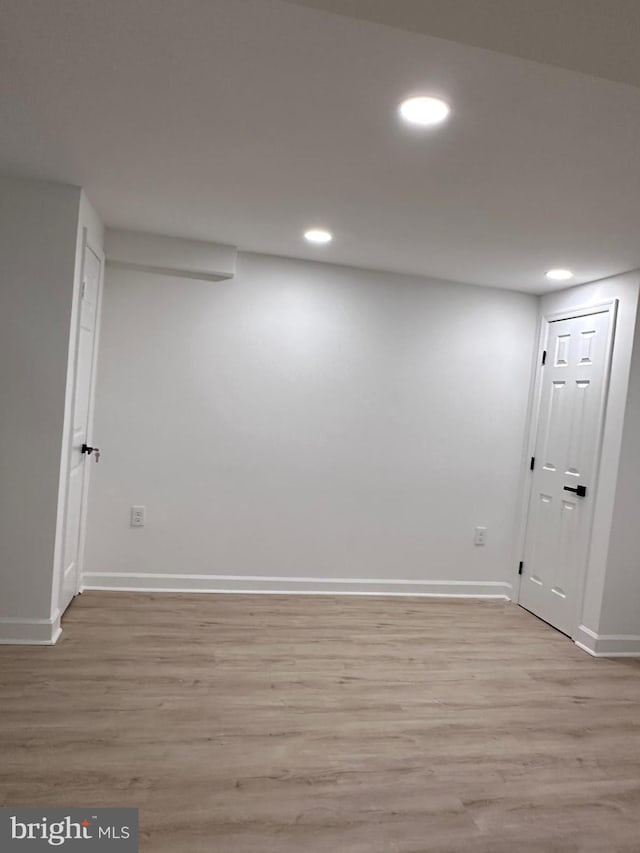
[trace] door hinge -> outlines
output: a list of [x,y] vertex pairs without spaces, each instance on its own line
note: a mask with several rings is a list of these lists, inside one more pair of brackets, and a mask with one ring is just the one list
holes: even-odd
[[547,355],[547,350],[543,350],[542,357],[542,365],[543,367],[546,363]]
[[535,466],[535,457],[533,456],[531,457],[530,466],[530,470],[534,470]]
[[523,574],[524,561],[520,561],[518,570],[518,574],[521,575]]

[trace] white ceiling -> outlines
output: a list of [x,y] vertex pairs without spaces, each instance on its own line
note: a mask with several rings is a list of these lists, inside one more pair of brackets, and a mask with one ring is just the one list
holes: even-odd
[[[551,266],[571,266],[581,282],[639,267],[640,89],[423,35],[271,0],[0,0],[0,169],[84,185],[107,224],[235,244],[244,249],[427,275],[535,292],[553,289],[542,275]],[[450,121],[436,132],[416,133],[398,125],[394,107],[404,94],[423,90],[446,96],[454,107]],[[304,227],[327,224],[337,236],[327,248],[310,248],[299,239]]]
[[629,84],[640,86],[640,2],[636,0],[391,0],[289,0],[299,5],[311,7],[456,41]]

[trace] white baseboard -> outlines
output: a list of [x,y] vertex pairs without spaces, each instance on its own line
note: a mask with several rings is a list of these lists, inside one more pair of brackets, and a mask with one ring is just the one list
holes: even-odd
[[5,645],[55,645],[61,633],[60,620],[60,612],[53,619],[28,619],[24,618],[0,617],[0,644]]
[[583,650],[596,657],[640,657],[640,635],[600,635],[581,624],[574,642]]
[[512,597],[512,586],[507,582],[409,580],[334,578],[240,576],[228,575],[127,573],[96,573],[88,572],[83,577],[83,589],[95,590],[198,593],[310,594],[415,596],[501,599],[509,601]]

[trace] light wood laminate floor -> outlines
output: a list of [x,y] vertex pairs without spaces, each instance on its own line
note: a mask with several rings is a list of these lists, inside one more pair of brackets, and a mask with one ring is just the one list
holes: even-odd
[[156,853],[480,853],[610,853],[640,851],[640,661],[595,660],[526,612],[509,603],[370,597],[191,595],[157,595],[88,592],[74,602],[64,621],[64,634],[56,647],[0,647],[0,805],[140,807],[141,850]]

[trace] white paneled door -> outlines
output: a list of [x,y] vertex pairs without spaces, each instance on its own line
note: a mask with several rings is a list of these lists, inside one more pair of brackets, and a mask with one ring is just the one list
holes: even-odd
[[82,553],[84,542],[84,523],[86,508],[87,467],[99,458],[99,450],[91,446],[89,436],[97,325],[101,286],[103,259],[85,243],[78,322],[71,447],[67,481],[63,549],[63,569],[61,581],[59,605],[63,613],[79,589]]
[[519,604],[568,635],[575,633],[588,553],[600,442],[605,405],[616,306],[610,305],[580,315],[547,320],[535,442],[535,449]]

